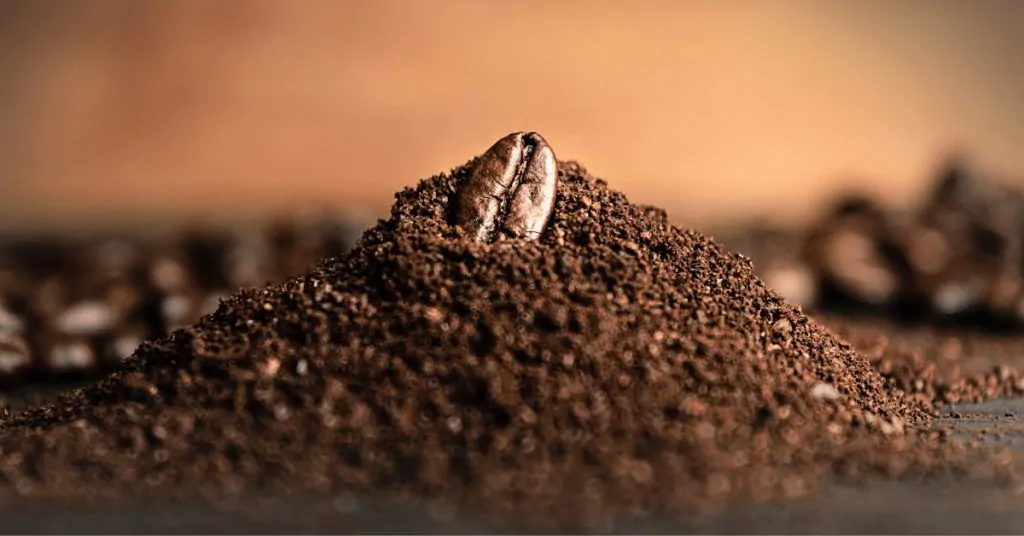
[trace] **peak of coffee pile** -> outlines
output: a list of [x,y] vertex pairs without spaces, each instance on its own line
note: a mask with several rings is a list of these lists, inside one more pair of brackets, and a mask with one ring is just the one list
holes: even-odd
[[661,210],[636,205],[573,162],[559,162],[554,204],[542,234],[533,241],[501,236],[487,241],[451,222],[460,186],[473,179],[478,160],[399,192],[389,219],[368,230],[350,253],[326,260],[307,274],[270,288],[240,291],[197,324],[140,348],[121,369],[93,386],[68,393],[55,403],[4,417],[0,439],[0,483],[23,495],[43,497],[154,495],[193,489],[211,497],[251,490],[379,493],[394,497],[415,496],[540,527],[581,527],[614,516],[682,513],[731,500],[799,496],[813,489],[820,478],[930,473],[956,465],[963,452],[943,434],[914,426],[926,417],[848,347],[766,287],[752,273],[750,263],[696,232],[674,228]]

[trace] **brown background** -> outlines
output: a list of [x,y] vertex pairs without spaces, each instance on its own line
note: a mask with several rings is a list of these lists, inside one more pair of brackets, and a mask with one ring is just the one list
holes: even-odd
[[792,222],[815,214],[815,202],[850,184],[902,203],[920,193],[943,151],[960,147],[996,173],[1024,176],[1024,61],[1023,2],[900,1],[788,2],[376,0],[230,1],[7,1],[0,2],[0,226],[5,228],[203,215],[249,216],[319,204],[346,204],[381,214],[397,189],[465,161],[508,131],[534,128],[546,136],[560,157],[576,158],[637,201],[666,205],[678,221],[699,223],[757,212]]

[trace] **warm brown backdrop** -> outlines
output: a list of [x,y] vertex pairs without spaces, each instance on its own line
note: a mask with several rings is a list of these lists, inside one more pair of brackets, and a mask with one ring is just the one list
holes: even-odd
[[937,0],[824,2],[447,0],[300,1],[118,0],[84,2],[5,0],[0,4],[0,227],[215,213],[250,215],[314,204],[347,202],[380,213],[396,189],[464,161],[510,130],[535,129],[547,136],[559,156],[577,158],[636,200],[667,206],[680,222],[699,222],[758,211],[793,221],[814,214],[813,202],[849,183],[905,201],[919,192],[942,151],[959,146],[999,173],[1024,175],[1024,61],[1023,2]]

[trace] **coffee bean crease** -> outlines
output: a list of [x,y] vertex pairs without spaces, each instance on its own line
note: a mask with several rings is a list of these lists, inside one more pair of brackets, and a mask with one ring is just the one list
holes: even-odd
[[477,242],[492,242],[502,236],[533,241],[540,237],[551,216],[554,205],[558,174],[554,152],[542,136],[534,132],[517,132],[504,137],[488,149],[479,159],[468,177],[459,187],[457,197],[456,224],[464,227]]

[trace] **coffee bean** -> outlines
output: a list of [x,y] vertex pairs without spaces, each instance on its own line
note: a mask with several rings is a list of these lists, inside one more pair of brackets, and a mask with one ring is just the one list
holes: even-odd
[[21,318],[2,303],[0,303],[0,334],[5,333],[16,333],[21,331],[24,327],[24,323]]
[[816,267],[837,292],[862,304],[875,306],[883,304],[894,296],[898,289],[898,280],[897,275],[880,254],[876,235],[856,226],[837,225],[821,235],[813,246],[812,261],[816,262]]
[[90,301],[76,304],[65,309],[56,319],[56,323],[59,330],[66,334],[87,336],[108,330],[112,327],[115,321],[113,311],[103,303]]
[[169,256],[164,255],[153,259],[150,266],[148,275],[149,283],[157,289],[164,292],[170,292],[178,290],[186,286],[188,279],[188,274],[186,269],[182,262]]
[[229,298],[231,293],[226,291],[209,293],[204,296],[198,306],[196,313],[197,320],[202,317],[213,313],[217,310],[223,300]]
[[24,339],[17,335],[10,333],[4,333],[0,332],[0,381],[4,381],[12,379],[18,376],[28,368],[31,364],[31,354],[29,348]]
[[142,330],[136,329],[128,330],[113,337],[110,340],[105,346],[104,359],[108,362],[116,363],[121,361],[132,355],[132,354],[145,339]]
[[905,230],[903,248],[912,269],[918,277],[939,275],[954,261],[954,248],[948,236],[940,230],[933,227],[921,224],[911,226]]
[[491,242],[501,235],[535,241],[543,231],[554,207],[557,178],[557,165],[553,151],[539,134],[518,132],[507,136],[490,147],[478,161],[467,179],[460,185],[457,197],[456,223],[465,228],[477,242]]
[[966,278],[968,279],[950,281],[939,286],[934,289],[931,296],[933,305],[938,312],[944,315],[953,315],[963,313],[980,305],[983,298],[985,281],[980,278]]
[[818,298],[816,283],[813,271],[805,263],[795,262],[787,262],[783,263],[773,263],[759,270],[758,273],[765,285],[777,292],[791,303],[809,309],[814,307]]
[[179,293],[166,296],[161,303],[161,313],[164,324],[168,332],[171,332],[194,322],[198,319],[196,297],[189,293]]
[[45,357],[45,366],[52,372],[60,374],[65,373],[78,373],[87,372],[96,366],[97,362],[96,354],[88,341],[75,339],[55,343]]

